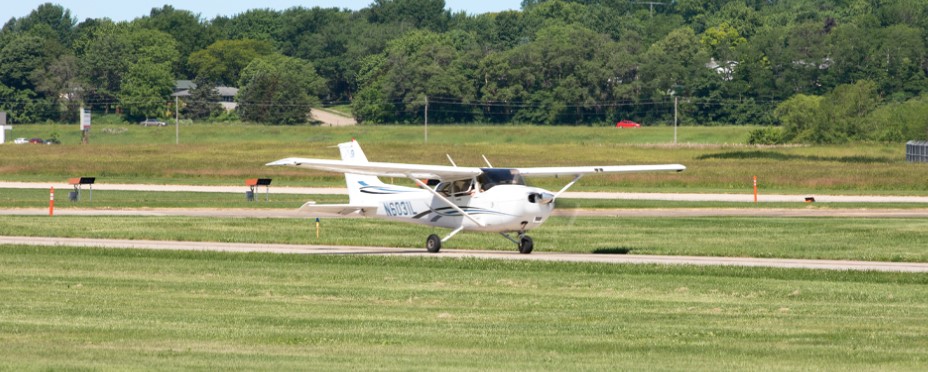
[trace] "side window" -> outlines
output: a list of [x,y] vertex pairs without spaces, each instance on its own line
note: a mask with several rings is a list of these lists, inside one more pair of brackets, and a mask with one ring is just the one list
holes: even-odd
[[469,179],[465,180],[460,180],[449,182],[444,182],[438,186],[437,191],[438,192],[447,197],[465,195],[471,192],[473,188],[474,179]]
[[452,193],[452,187],[453,183],[451,182],[443,182],[437,186],[437,192],[447,197],[450,197]]

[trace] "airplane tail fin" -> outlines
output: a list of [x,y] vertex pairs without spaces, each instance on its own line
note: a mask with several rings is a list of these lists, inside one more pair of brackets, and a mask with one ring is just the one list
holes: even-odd
[[[383,185],[379,178],[375,176],[362,175],[349,173],[345,173],[346,182],[349,195],[349,203],[353,205],[356,204],[361,205],[367,203],[367,195],[361,189],[368,186],[379,186]],[[343,143],[338,145],[341,155],[343,161],[351,163],[367,163],[368,160],[360,146],[353,138],[352,141]]]

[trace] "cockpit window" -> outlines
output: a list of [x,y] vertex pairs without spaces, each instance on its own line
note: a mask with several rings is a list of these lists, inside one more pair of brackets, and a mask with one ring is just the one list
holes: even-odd
[[501,168],[482,168],[483,173],[479,175],[477,179],[483,190],[488,190],[497,185],[525,185],[524,179],[517,169]]

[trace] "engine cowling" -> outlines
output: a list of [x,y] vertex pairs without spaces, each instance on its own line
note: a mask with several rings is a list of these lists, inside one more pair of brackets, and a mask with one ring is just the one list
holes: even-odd
[[554,195],[546,192],[544,193],[533,192],[528,195],[528,199],[530,203],[545,204],[551,204],[554,200]]

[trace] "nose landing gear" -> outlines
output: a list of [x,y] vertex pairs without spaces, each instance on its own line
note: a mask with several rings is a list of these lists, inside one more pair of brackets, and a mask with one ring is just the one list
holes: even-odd
[[501,233],[499,234],[516,244],[519,252],[523,254],[527,254],[531,253],[534,247],[533,241],[531,237],[527,235],[523,232],[519,232],[518,236],[519,240],[514,239],[506,233]]
[[532,252],[533,248],[533,240],[528,235],[520,234],[520,241],[518,245],[519,252],[523,254],[528,254]]

